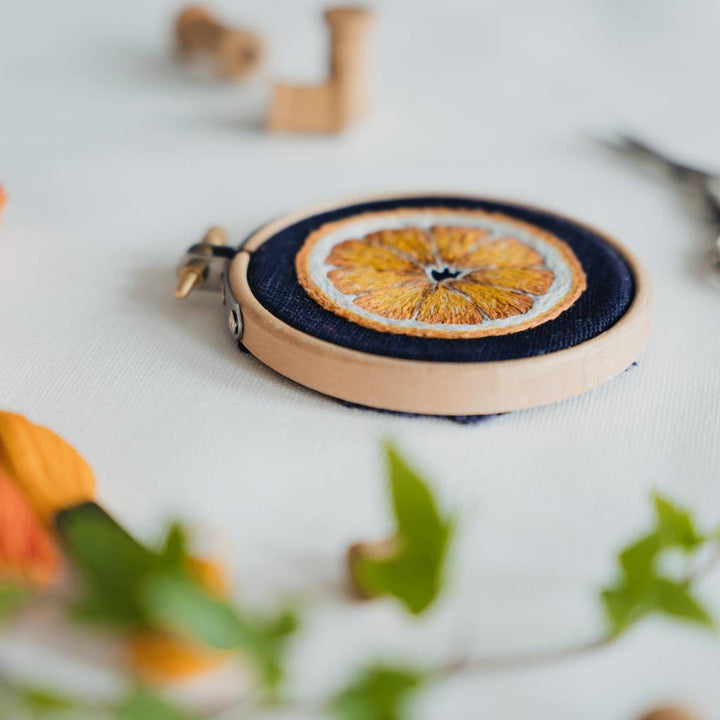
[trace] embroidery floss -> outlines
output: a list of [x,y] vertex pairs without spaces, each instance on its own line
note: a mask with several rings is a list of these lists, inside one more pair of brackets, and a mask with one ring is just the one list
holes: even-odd
[[306,292],[324,308],[362,326],[383,332],[437,338],[476,338],[520,332],[551,320],[572,305],[586,288],[586,276],[572,250],[556,236],[515,219],[495,213],[476,211],[459,213],[438,208],[369,213],[326,225],[309,236],[296,258],[297,275]]

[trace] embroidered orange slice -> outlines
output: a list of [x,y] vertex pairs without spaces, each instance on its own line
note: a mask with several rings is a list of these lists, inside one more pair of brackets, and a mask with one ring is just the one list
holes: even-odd
[[507,216],[479,211],[428,208],[404,209],[360,215],[323,226],[308,237],[296,260],[297,277],[308,294],[321,306],[353,322],[383,332],[442,338],[471,338],[519,332],[555,318],[574,303],[586,287],[585,273],[571,249],[562,240],[542,229]]

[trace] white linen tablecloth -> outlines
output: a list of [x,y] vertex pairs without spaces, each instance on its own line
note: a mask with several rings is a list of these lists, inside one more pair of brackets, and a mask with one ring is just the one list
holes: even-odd
[[[269,59],[260,77],[244,85],[200,78],[172,61],[169,30],[178,4],[166,0],[3,2],[0,16],[0,177],[11,197],[0,231],[0,404],[50,426],[74,443],[98,473],[100,500],[141,537],[153,540],[168,517],[181,516],[220,546],[243,598],[258,603],[289,594],[306,598],[312,610],[292,657],[293,685],[308,694],[333,689],[366,659],[394,657],[431,663],[443,659],[463,640],[483,655],[558,646],[593,638],[602,628],[597,589],[613,578],[615,552],[650,523],[649,494],[655,487],[691,507],[707,527],[720,523],[720,291],[704,279],[702,259],[707,232],[699,215],[670,184],[599,147],[592,133],[629,127],[694,160],[720,165],[720,86],[718,82],[720,6],[711,0],[512,0],[390,1],[377,4],[377,106],[369,122],[341,138],[269,135],[260,128],[270,78],[312,84],[325,73],[326,36],[317,1],[214,2],[220,16],[261,31],[269,43]],[[235,349],[217,299],[199,293],[182,305],[171,296],[179,254],[212,224],[224,224],[238,241],[257,225],[287,210],[348,195],[428,189],[457,190],[527,201],[578,217],[619,237],[648,268],[655,291],[652,338],[637,367],[582,397],[549,407],[509,414],[474,427],[351,410],[284,380]],[[524,670],[458,677],[425,693],[417,704],[417,719],[632,720],[648,707],[671,699],[699,709],[706,720],[720,718],[719,638],[685,625],[651,619],[612,647],[581,659]],[[460,510],[461,530],[450,587],[431,615],[417,623],[392,603],[350,606],[341,593],[344,550],[351,541],[383,537],[389,526],[378,441],[388,435],[432,478],[445,506]],[[60,640],[48,655],[15,633],[0,642],[0,660],[19,673],[67,677],[73,661]],[[720,613],[720,571],[702,583],[702,598]],[[84,669],[79,686],[96,684],[104,671]]]

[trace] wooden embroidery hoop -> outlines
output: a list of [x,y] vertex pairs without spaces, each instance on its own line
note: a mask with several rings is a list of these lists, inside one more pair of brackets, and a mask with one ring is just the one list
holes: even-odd
[[[327,395],[352,403],[387,410],[430,415],[485,415],[550,404],[581,394],[604,383],[630,366],[648,341],[651,293],[649,280],[643,268],[621,244],[594,228],[563,215],[545,212],[590,230],[618,251],[634,274],[635,295],[627,311],[612,327],[591,339],[569,348],[528,358],[485,362],[435,362],[392,358],[345,348],[317,338],[292,327],[271,314],[257,299],[249,286],[247,274],[252,252],[281,230],[312,215],[345,206],[375,201],[423,197],[426,193],[355,198],[308,209],[281,217],[254,233],[231,260],[227,269],[227,287],[241,314],[241,341],[250,353],[278,373],[302,385]],[[464,194],[432,193],[436,197],[464,197],[481,200],[495,199]],[[542,210],[522,204],[525,209]]]

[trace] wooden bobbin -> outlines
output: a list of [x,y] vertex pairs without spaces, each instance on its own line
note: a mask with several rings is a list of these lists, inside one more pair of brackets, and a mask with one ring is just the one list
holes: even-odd
[[339,7],[326,10],[325,19],[328,24],[331,38],[330,47],[330,81],[337,95],[338,112],[343,122],[351,121],[365,113],[369,105],[369,52],[368,33],[371,23],[371,13],[365,9],[349,7]]
[[227,77],[241,77],[249,75],[256,69],[262,59],[262,42],[258,36],[245,30],[226,27],[213,17],[206,8],[199,6],[192,6],[184,9],[176,19],[175,30],[177,46],[181,54],[189,56],[193,55],[204,56],[210,59],[218,73]]
[[371,25],[372,15],[368,10],[355,7],[335,7],[326,11],[325,16],[330,36],[330,65],[328,81],[320,85],[305,87],[278,83],[274,88],[270,110],[267,120],[268,129],[275,131],[324,132],[338,132],[366,112],[369,104],[368,32]]
[[698,720],[697,716],[686,709],[678,706],[665,706],[657,708],[641,717],[640,720]]

